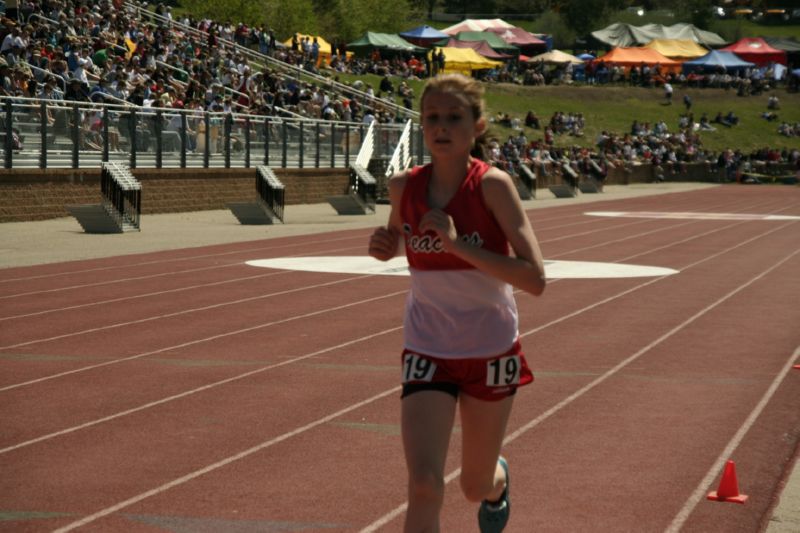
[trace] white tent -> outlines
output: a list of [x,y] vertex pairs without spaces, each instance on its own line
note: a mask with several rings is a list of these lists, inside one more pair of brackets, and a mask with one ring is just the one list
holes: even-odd
[[552,50],[552,51],[535,56],[527,60],[529,63],[535,63],[541,61],[547,64],[564,64],[568,63],[579,64],[583,64],[584,61],[573,55],[557,50]]
[[463,31],[486,31],[491,28],[514,28],[514,26],[500,19],[466,19],[461,22],[447,28],[440,30],[449,35],[455,35]]

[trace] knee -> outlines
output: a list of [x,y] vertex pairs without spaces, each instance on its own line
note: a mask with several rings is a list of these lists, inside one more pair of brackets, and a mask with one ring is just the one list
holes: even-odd
[[466,499],[471,502],[480,502],[485,499],[487,495],[491,492],[494,487],[494,480],[493,475],[488,476],[466,475],[462,471],[462,475],[460,479],[461,489]]
[[424,469],[409,473],[409,498],[415,501],[442,502],[444,497],[445,484],[443,477],[432,471]]

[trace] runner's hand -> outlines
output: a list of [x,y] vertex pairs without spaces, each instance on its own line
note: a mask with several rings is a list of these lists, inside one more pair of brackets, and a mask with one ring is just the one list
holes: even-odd
[[370,238],[369,247],[369,255],[381,261],[387,261],[391,259],[396,255],[399,241],[399,236],[396,230],[385,227],[380,227],[375,230]]
[[419,228],[421,232],[432,231],[441,239],[443,247],[449,250],[458,237],[457,232],[452,217],[440,209],[432,209],[423,215],[421,219]]

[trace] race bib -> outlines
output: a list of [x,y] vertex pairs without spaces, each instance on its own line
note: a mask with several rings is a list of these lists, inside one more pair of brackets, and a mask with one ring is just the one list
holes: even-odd
[[403,383],[412,382],[431,382],[436,369],[436,363],[417,354],[413,353],[407,353],[404,358],[403,371]]
[[496,387],[512,385],[518,385],[520,380],[520,373],[521,369],[520,358],[518,355],[512,355],[491,360],[487,362],[486,385],[490,387]]

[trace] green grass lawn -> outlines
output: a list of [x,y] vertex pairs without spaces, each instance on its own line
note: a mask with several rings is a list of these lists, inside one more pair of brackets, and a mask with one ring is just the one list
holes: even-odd
[[[558,146],[574,145],[593,146],[597,135],[604,130],[616,133],[629,132],[633,120],[653,123],[663,119],[671,131],[677,131],[679,116],[686,111],[681,100],[684,94],[689,94],[693,101],[692,111],[697,122],[704,112],[712,120],[719,111],[725,114],[732,110],[740,119],[740,125],[730,128],[719,126],[715,132],[701,132],[701,140],[706,149],[716,151],[731,147],[748,152],[761,147],[800,148],[800,137],[788,138],[777,133],[778,123],[765,120],[759,115],[767,109],[767,100],[770,94],[776,94],[780,98],[781,109],[777,111],[780,120],[792,123],[800,122],[800,93],[789,93],[784,89],[749,97],[739,97],[734,90],[710,89],[684,89],[676,87],[671,107],[664,105],[663,89],[620,86],[546,86],[535,87],[507,84],[487,84],[486,91],[487,116],[493,117],[498,113],[505,113],[523,120],[529,109],[533,111],[546,123],[555,111],[583,113],[586,122],[585,135],[581,138],[566,136],[555,137]],[[491,123],[489,134],[504,141],[514,131]],[[359,78],[377,89],[381,77],[370,75],[358,77],[341,75],[341,81],[352,81]],[[424,85],[423,81],[410,81],[416,97],[415,109],[420,109],[418,100]],[[525,134],[531,140],[543,137],[543,131],[525,128]],[[392,78],[396,86],[399,82],[398,78]]]
[[[583,113],[586,123],[584,138],[565,137],[557,138],[557,144],[591,146],[600,132],[605,130],[617,133],[629,132],[633,120],[653,122],[664,120],[671,131],[677,131],[678,118],[685,110],[682,101],[683,94],[689,94],[693,101],[693,111],[696,122],[704,112],[712,120],[720,110],[724,114],[732,110],[740,119],[740,125],[730,128],[719,126],[716,132],[701,132],[702,144],[709,150],[720,150],[728,147],[748,151],[765,146],[774,147],[800,148],[800,137],[788,138],[777,133],[777,122],[769,122],[759,116],[767,107],[768,92],[759,96],[737,97],[736,92],[719,89],[686,89],[676,88],[671,106],[664,105],[663,90],[659,88],[578,86],[574,87],[555,86],[531,87],[497,84],[489,87],[486,93],[487,107],[492,116],[499,111],[508,113],[513,117],[524,118],[530,108],[542,119],[548,120],[555,111]],[[800,93],[791,94],[782,89],[773,92],[780,98],[781,108],[777,113],[780,119],[790,122],[800,122]],[[491,132],[504,140],[511,133],[509,129],[493,125]],[[527,138],[538,138],[542,135],[540,131],[526,128]]]

